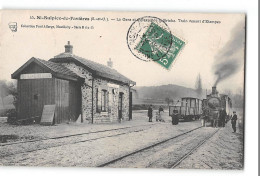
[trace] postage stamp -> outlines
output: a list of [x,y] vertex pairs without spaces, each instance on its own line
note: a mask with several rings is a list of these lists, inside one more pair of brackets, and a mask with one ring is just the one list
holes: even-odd
[[155,61],[156,62],[160,64],[162,66],[167,69],[170,69],[170,67],[174,61],[177,56],[183,48],[185,46],[185,42],[180,39],[177,37],[173,35],[172,34],[173,42],[172,46],[166,55],[160,59]]
[[167,54],[171,47],[170,47],[172,44],[172,38],[171,34],[159,26],[152,22],[148,29],[147,30],[143,35],[140,41],[135,49],[142,53],[149,58],[150,58],[154,61],[157,61],[164,57]]
[[148,16],[149,17],[143,17],[138,19],[130,26],[127,37],[128,46],[133,55],[140,59],[144,61],[154,61],[158,63],[165,68],[169,69],[171,65],[180,51],[184,47],[185,42],[180,39],[172,34],[169,28],[166,23],[162,20],[156,17],[152,17]]
[[133,55],[137,57],[139,59],[145,61],[157,61],[161,59],[166,56],[172,46],[173,42],[173,40],[170,29],[164,21],[156,17],[152,17],[148,16],[147,17],[143,17],[136,20],[130,27],[128,31],[127,38],[127,43],[129,48]]

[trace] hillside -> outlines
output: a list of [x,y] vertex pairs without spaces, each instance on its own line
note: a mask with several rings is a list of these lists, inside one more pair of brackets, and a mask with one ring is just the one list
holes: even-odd
[[133,103],[136,104],[158,103],[158,104],[162,103],[166,103],[165,100],[167,98],[173,99],[174,100],[178,100],[182,97],[191,97],[204,98],[205,97],[205,93],[204,89],[202,95],[198,95],[198,94],[194,89],[176,85],[172,84],[168,84],[170,85],[152,86],[148,86],[150,87],[144,86],[139,86],[135,87],[136,92],[134,94],[133,99]]

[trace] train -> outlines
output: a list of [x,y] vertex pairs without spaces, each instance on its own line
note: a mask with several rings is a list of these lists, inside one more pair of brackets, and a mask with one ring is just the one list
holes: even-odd
[[219,123],[220,123],[219,121],[220,111],[223,110],[226,112],[227,116],[226,115],[226,120],[229,120],[232,115],[232,102],[231,98],[227,95],[223,94],[219,94],[216,88],[216,86],[213,86],[212,89],[212,93],[208,95],[207,95],[206,99],[203,99],[203,113],[202,115],[206,121],[211,123],[211,126],[213,126],[213,121],[215,120]]
[[219,121],[219,116],[222,109],[226,112],[227,116],[226,119],[229,120],[232,114],[232,103],[231,98],[227,95],[223,94],[219,94],[216,88],[217,87],[213,85],[211,94],[207,95],[205,99],[202,99],[194,97],[184,97],[177,101],[174,105],[170,106],[169,107],[169,116],[172,116],[173,114],[177,114],[180,120],[189,121],[198,119],[202,118],[206,120],[206,122],[210,122],[213,127],[213,121],[215,120]]

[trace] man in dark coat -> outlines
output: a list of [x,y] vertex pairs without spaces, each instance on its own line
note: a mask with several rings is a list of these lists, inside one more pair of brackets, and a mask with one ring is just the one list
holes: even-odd
[[172,119],[172,125],[178,125],[179,121],[179,117],[178,110],[173,110]]
[[148,112],[149,122],[152,122],[153,111],[152,106],[151,104],[148,109]]
[[225,123],[226,115],[227,115],[225,110],[223,109],[225,108],[222,108],[220,114],[220,123],[222,127],[225,127]]
[[236,126],[237,116],[235,110],[233,113],[233,117],[231,118],[231,122],[233,130],[234,130],[233,133],[237,132],[236,131]]

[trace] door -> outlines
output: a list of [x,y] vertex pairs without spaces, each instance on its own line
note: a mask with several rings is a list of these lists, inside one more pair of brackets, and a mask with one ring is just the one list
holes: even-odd
[[118,114],[119,118],[118,116],[120,122],[122,119],[122,111],[123,97],[123,93],[121,92],[119,93],[118,106]]
[[129,120],[132,120],[132,92],[130,92],[129,97]]
[[54,90],[53,86],[54,84],[53,79],[20,79],[19,82],[18,99],[19,103],[18,118],[23,119],[34,117],[41,117],[44,105],[54,104],[55,103],[54,98]]

